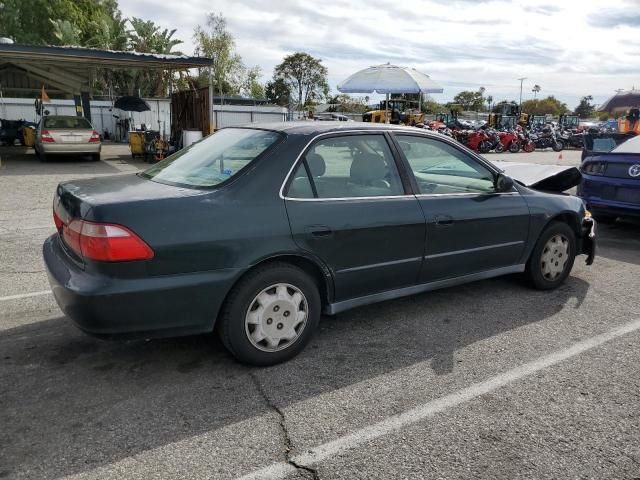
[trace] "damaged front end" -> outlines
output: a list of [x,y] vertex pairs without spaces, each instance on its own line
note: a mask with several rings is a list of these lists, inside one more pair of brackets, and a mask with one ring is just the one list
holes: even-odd
[[596,221],[592,218],[590,213],[587,211],[583,219],[581,227],[581,234],[578,239],[578,253],[587,255],[586,265],[592,265],[596,254]]
[[536,190],[559,193],[566,191],[576,186],[581,182],[582,176],[578,168],[570,166],[544,165],[510,162],[496,161],[492,162],[507,175],[515,180],[528,187]]
[[[493,163],[507,175],[528,188],[551,193],[562,193],[579,185],[582,179],[582,174],[578,168],[569,166],[546,165],[497,161]],[[586,255],[586,265],[592,265],[596,252],[596,222],[588,211],[585,211],[577,237],[577,253]]]

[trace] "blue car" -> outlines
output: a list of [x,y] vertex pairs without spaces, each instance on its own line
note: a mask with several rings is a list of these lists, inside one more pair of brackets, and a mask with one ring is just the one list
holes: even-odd
[[621,216],[640,217],[640,136],[629,139],[607,153],[593,153],[585,158],[581,166],[582,180],[578,188],[578,194],[586,203],[588,208],[596,220],[601,223],[611,223]]

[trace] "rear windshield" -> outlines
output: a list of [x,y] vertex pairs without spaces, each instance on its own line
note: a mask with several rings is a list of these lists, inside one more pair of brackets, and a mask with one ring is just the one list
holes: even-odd
[[198,187],[213,187],[233,177],[279,139],[281,134],[275,132],[251,129],[227,128],[220,131],[171,155],[142,173],[141,175],[159,182]]
[[83,117],[65,116],[48,116],[43,119],[43,125],[45,128],[52,129],[60,128],[61,129],[91,129],[93,128],[89,121]]

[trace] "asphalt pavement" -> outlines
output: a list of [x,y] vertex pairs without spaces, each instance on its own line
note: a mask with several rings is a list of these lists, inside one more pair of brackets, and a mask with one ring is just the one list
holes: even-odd
[[[532,291],[516,276],[494,279],[359,308],[333,317],[325,317],[306,350],[291,362],[268,368],[250,368],[233,361],[213,335],[146,341],[115,342],[98,340],[82,334],[62,315],[50,294],[40,252],[41,243],[54,231],[50,205],[55,185],[63,179],[136,172],[145,165],[128,157],[126,145],[108,145],[100,163],[66,161],[42,164],[22,148],[1,149],[0,186],[0,479],[205,479],[250,478],[390,479],[400,478],[565,479],[640,479],[640,263],[640,224],[627,221],[599,227],[599,255],[589,268],[580,256],[567,283],[553,292]],[[578,164],[580,153],[568,151],[559,160],[556,152],[499,155],[499,160],[567,165]]]

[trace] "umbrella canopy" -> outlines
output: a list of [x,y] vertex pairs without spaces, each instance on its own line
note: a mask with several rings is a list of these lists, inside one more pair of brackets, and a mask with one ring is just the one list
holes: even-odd
[[119,98],[118,98],[114,104],[114,108],[117,108],[124,111],[133,111],[138,112],[149,111],[150,109],[149,105],[142,98],[133,96],[124,96]]
[[389,94],[394,93],[398,94],[421,93],[443,93],[443,88],[436,84],[429,76],[418,71],[412,68],[395,66],[388,63],[377,66],[373,66],[355,73],[349,77],[337,86],[338,91],[345,93],[370,93]]
[[627,91],[623,91],[616,94],[601,105],[598,110],[605,112],[612,113],[616,111],[625,111],[634,108],[640,108],[640,90],[634,90]]

